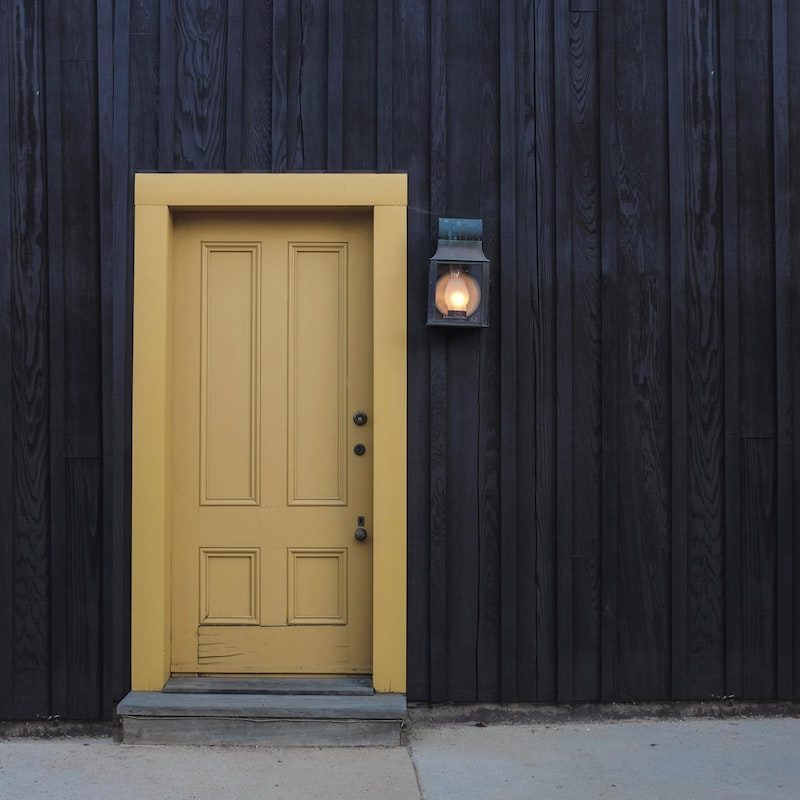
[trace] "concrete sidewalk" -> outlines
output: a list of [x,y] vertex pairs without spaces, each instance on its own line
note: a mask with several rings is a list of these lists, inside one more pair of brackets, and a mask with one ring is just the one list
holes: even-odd
[[407,800],[457,798],[464,800],[591,800],[598,797],[619,800],[788,800],[800,797],[800,720],[794,718],[495,725],[417,725],[411,733],[408,748],[380,749],[296,749],[133,747],[114,744],[109,739],[0,740],[0,800],[188,800],[192,798],[251,800],[357,800],[364,798]]

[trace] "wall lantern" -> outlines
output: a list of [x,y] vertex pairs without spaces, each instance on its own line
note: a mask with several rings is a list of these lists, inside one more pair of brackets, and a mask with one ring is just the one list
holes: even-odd
[[428,310],[428,326],[440,326],[470,328],[488,327],[489,262],[483,253],[481,240],[483,224],[481,219],[467,219],[439,218],[439,239],[436,254],[430,259]]

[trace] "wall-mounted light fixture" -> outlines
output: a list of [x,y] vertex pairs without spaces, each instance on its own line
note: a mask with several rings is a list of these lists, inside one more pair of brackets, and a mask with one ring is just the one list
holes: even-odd
[[488,327],[489,262],[482,250],[482,219],[467,219],[439,218],[439,239],[436,254],[430,259],[428,310],[428,326],[468,327]]

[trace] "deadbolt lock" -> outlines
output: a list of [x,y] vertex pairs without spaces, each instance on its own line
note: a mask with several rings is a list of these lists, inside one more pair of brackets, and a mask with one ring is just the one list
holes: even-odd
[[365,412],[359,411],[354,414],[353,418],[353,422],[358,426],[362,426],[366,424],[368,420],[368,416]]

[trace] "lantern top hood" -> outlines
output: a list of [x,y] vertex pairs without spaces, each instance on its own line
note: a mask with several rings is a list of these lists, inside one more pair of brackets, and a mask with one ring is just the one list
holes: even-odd
[[483,221],[478,219],[439,218],[439,237],[437,250],[431,260],[436,262],[477,263],[489,263],[482,249],[482,241]]

